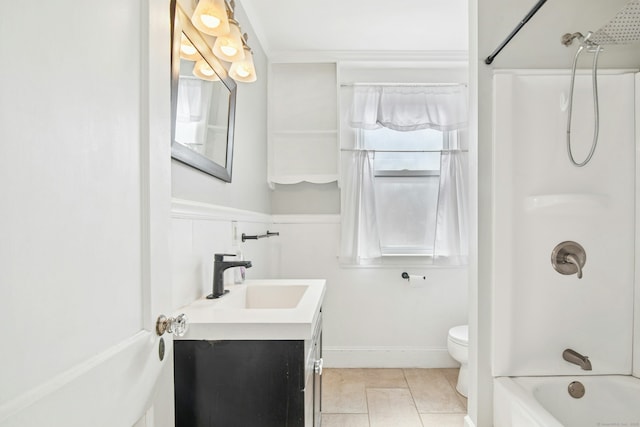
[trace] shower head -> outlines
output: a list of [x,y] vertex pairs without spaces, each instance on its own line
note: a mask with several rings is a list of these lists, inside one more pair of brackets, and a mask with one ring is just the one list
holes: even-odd
[[634,43],[640,41],[640,0],[630,0],[625,7],[618,12],[606,25],[594,32],[589,38],[589,42],[596,45],[627,44]]

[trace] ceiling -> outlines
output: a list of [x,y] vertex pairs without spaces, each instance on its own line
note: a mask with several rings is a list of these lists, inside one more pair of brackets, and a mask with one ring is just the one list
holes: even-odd
[[239,0],[263,48],[269,57],[298,52],[313,53],[342,52],[358,54],[374,54],[378,52],[398,52],[407,54],[423,52],[458,52],[466,53],[468,44],[468,29],[467,0],[397,0],[393,2],[378,0]]

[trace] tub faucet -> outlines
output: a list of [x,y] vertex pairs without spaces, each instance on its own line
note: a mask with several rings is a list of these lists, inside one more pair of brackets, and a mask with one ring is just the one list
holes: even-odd
[[213,293],[207,296],[208,299],[217,299],[230,291],[224,289],[223,272],[229,268],[236,267],[242,267],[249,268],[252,266],[251,261],[224,261],[224,256],[235,256],[235,254],[215,254],[214,257],[213,284]]
[[584,356],[575,351],[571,349],[565,349],[562,355],[564,360],[577,365],[581,367],[581,369],[586,370],[592,370],[591,364],[587,356]]
[[577,271],[577,278],[579,279],[583,278],[582,265],[579,259],[576,255],[572,254],[566,254],[564,258],[565,263],[574,265]]

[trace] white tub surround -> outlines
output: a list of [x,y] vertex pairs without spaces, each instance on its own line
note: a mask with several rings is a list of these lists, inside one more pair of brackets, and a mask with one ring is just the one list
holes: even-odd
[[[567,156],[566,129],[568,110],[569,71],[559,70],[513,70],[494,72],[494,262],[493,324],[494,426],[499,427],[583,427],[640,425],[640,381],[631,377],[633,346],[635,239],[635,113],[636,107],[635,72],[627,70],[601,70],[598,76],[600,131],[597,147],[589,165],[574,167]],[[591,149],[594,122],[590,72],[579,72],[576,78],[571,135],[573,156],[581,162]],[[576,274],[563,275],[554,270],[551,253],[558,243],[576,241],[587,252],[581,280]],[[592,369],[588,371],[562,357],[567,348],[589,358]],[[586,392],[582,398],[570,397],[568,385],[576,380],[584,384]]]
[[[634,74],[627,71],[601,70],[598,77],[600,108],[600,132],[598,146],[590,163],[581,169],[570,164],[566,148],[566,127],[570,73],[562,70],[515,70],[495,72],[494,115],[494,180],[495,208],[493,327],[493,376],[579,375],[631,374],[634,283],[634,185],[635,181]],[[593,131],[593,105],[591,97],[591,71],[577,74],[573,106],[572,147],[576,159],[583,159],[591,146]],[[551,265],[551,252],[562,241],[576,241],[586,250],[586,261],[583,278],[559,274]],[[589,357],[593,369],[588,372],[562,359],[562,352],[569,348]]]
[[[571,427],[636,426],[640,425],[640,407],[636,404],[640,399],[640,380],[630,376],[600,376],[596,377],[574,376],[560,376],[556,377],[526,377],[512,378],[504,377],[496,379],[494,389],[495,427]],[[568,385],[577,380],[584,386],[585,394],[580,398],[571,397],[568,392]]]
[[229,293],[217,299],[200,298],[194,302],[179,309],[176,313],[184,313],[188,319],[189,328],[185,336],[176,339],[189,340],[307,340],[313,337],[314,327],[323,302],[326,285],[326,280],[292,279],[288,280],[249,280],[245,284],[226,286]]

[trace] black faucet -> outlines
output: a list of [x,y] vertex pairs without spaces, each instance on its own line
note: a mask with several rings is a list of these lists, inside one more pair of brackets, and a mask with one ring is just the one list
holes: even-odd
[[213,284],[213,293],[207,296],[208,299],[217,299],[230,291],[224,289],[224,285],[223,274],[226,269],[234,267],[242,267],[249,268],[252,266],[251,261],[224,261],[224,256],[235,256],[235,254],[215,254],[214,257]]

